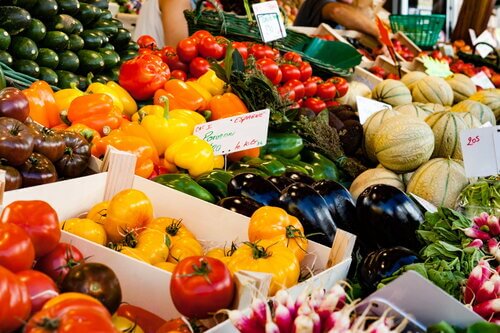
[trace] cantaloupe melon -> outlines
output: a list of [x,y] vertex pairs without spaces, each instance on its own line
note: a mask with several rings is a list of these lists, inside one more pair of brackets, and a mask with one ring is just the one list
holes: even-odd
[[380,184],[384,184],[393,186],[403,191],[405,190],[404,184],[403,184],[401,176],[393,172],[382,167],[378,167],[373,169],[369,169],[365,171],[355,178],[349,190],[354,200],[368,187],[372,185]]
[[477,101],[482,103],[488,106],[493,112],[495,116],[497,123],[500,122],[500,89],[489,89],[487,90],[482,90],[476,93],[469,98],[472,100]]
[[405,187],[408,185],[411,179],[415,172],[415,171],[411,172],[410,172],[402,174],[403,184],[404,182]]
[[435,148],[432,157],[438,157],[458,159],[462,160],[462,153],[460,143],[460,133],[461,131],[469,128],[463,119],[458,114],[453,112],[444,111],[442,112],[437,112],[430,115],[426,120],[427,124],[431,127],[434,134],[435,142]]
[[375,135],[374,142],[374,151],[378,161],[386,168],[398,173],[403,173],[415,170],[422,164],[429,160],[434,149],[434,137],[431,128],[424,121],[419,118],[401,115],[397,117],[393,117],[385,121],[378,129]]
[[462,117],[462,118],[465,122],[469,128],[477,128],[481,127],[482,124],[481,123],[472,113],[467,112],[463,113],[462,112],[460,113],[455,113],[457,114]]
[[360,82],[354,81],[349,83],[349,88],[347,93],[342,97],[336,100],[340,103],[351,106],[352,108],[357,109],[356,97],[359,96],[367,98],[371,98],[371,89],[366,85]]
[[429,111],[435,112],[446,111],[446,107],[440,104],[432,103],[415,103],[414,101],[414,105],[415,104],[426,110],[431,110]]
[[486,105],[476,101],[468,99],[457,104],[452,107],[451,112],[466,112],[470,113],[476,117],[482,124],[489,122],[494,126],[496,122],[495,116],[492,110]]
[[414,194],[430,202],[438,207],[443,206],[449,208],[454,208],[457,199],[461,191],[468,183],[463,166],[459,161],[451,159],[439,158],[435,158],[422,165],[415,173],[408,184],[406,191]]
[[417,71],[412,71],[403,76],[400,81],[404,84],[411,90],[416,83],[418,81],[423,78],[427,76],[427,74],[423,72]]
[[404,115],[411,116],[419,118],[423,120],[428,116],[434,112],[427,108],[426,107],[425,109],[416,104],[420,104],[418,103],[411,103],[413,104],[408,104],[395,107],[394,109],[398,112]]
[[407,104],[411,103],[412,99],[410,91],[404,84],[396,80],[389,79],[383,81],[375,86],[372,92],[372,98],[379,101],[395,106]]
[[477,92],[476,86],[472,80],[467,76],[463,74],[453,74],[446,78],[446,81],[450,86],[452,88],[454,97],[453,102],[458,103],[468,98],[472,95]]
[[371,115],[366,121],[363,125],[363,133],[364,137],[363,142],[363,150],[365,155],[370,161],[375,162],[377,161],[374,151],[374,141],[375,135],[378,129],[382,124],[382,123],[388,119],[397,116],[402,115],[393,109],[386,109]]
[[444,106],[451,106],[453,102],[453,91],[449,84],[442,78],[427,76],[417,82],[414,86],[412,90],[412,96],[414,101],[424,103],[435,103],[440,104]]

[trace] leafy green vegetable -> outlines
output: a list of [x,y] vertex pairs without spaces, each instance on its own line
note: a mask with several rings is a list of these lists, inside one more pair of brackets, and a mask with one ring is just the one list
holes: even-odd
[[478,215],[482,212],[486,212],[490,214],[499,215],[500,213],[500,176],[478,180],[480,181],[469,185],[463,189],[459,197],[459,203],[458,205],[460,209],[466,216],[471,218]]

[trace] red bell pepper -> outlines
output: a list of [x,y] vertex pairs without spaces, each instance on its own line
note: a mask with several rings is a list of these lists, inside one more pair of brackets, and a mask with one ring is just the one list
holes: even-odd
[[137,100],[147,100],[153,97],[155,91],[163,87],[170,77],[170,70],[167,64],[164,63],[160,57],[152,54],[143,54],[123,63],[120,69],[119,80],[119,84],[124,88]]

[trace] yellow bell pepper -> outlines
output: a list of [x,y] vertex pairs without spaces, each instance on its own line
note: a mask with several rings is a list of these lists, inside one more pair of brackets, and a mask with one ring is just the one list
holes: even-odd
[[187,170],[191,176],[196,177],[206,172],[212,171],[215,163],[213,150],[210,144],[194,135],[189,135],[169,146],[166,151],[164,157],[166,161],[174,164],[179,167]]
[[209,92],[212,96],[221,95],[225,92],[226,84],[226,83],[217,77],[216,73],[212,70],[209,70],[195,81],[199,84]]
[[155,115],[159,117],[163,117],[164,113],[164,109],[162,106],[156,105],[146,105],[133,114],[131,120],[134,122],[138,122],[140,123],[145,116],[150,115]]
[[86,92],[88,94],[104,94],[110,97],[113,101],[113,105],[117,108],[120,113],[123,113],[124,109],[124,106],[118,94],[115,90],[110,87],[98,82],[93,82],[95,83],[90,84],[87,89]]
[[220,169],[224,168],[225,161],[223,155],[216,155],[218,156],[214,156],[214,168],[216,169]]
[[115,95],[119,98],[123,106],[123,113],[129,116],[133,115],[137,111],[138,107],[136,102],[126,90],[114,81],[108,81],[105,85],[115,91]]
[[177,141],[192,134],[194,126],[192,121],[174,118],[168,119],[165,117],[159,117],[155,115],[146,115],[141,122],[141,126],[147,131],[153,142],[159,154],[162,155],[168,147]]
[[185,120],[190,121],[193,123],[193,131],[195,126],[206,122],[206,120],[200,113],[186,109],[175,109],[170,111],[169,110],[168,118],[171,119],[175,118],[176,119],[181,119]]
[[205,102],[203,106],[200,107],[201,110],[206,109],[208,108],[210,101],[212,97],[211,93],[204,87],[202,85],[195,81],[187,81],[186,84],[196,90],[203,98]]
[[59,111],[68,110],[71,103],[75,98],[85,95],[83,94],[85,93],[75,88],[69,88],[67,89],[63,89],[58,91],[54,93],[54,97]]

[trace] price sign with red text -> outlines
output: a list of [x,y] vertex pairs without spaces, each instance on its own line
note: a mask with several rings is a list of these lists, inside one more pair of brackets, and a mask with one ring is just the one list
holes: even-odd
[[460,134],[461,144],[463,155],[466,177],[482,177],[500,174],[500,126],[494,127],[476,128],[462,131]]
[[262,146],[266,145],[270,111],[268,108],[260,111],[250,112],[245,114],[222,119],[197,125],[194,130],[193,134],[206,141],[210,144],[214,150],[214,155],[226,155],[230,153]]

